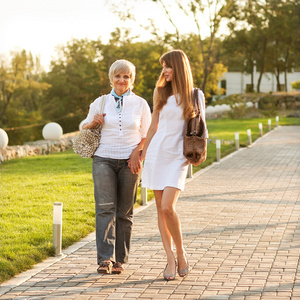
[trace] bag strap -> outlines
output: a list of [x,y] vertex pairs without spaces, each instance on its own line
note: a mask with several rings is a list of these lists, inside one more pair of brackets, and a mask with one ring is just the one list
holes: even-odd
[[[105,101],[106,98],[104,94],[103,97],[102,95],[99,101],[99,114],[102,114],[103,112]],[[100,124],[94,129],[100,130],[102,128],[102,124]]]
[[199,115],[201,112],[201,110],[199,106],[198,90],[198,88],[194,88],[193,94],[194,102],[194,109]]
[[99,102],[99,114],[102,114],[103,112],[105,100],[105,95],[104,95],[102,96],[101,97],[101,98]]

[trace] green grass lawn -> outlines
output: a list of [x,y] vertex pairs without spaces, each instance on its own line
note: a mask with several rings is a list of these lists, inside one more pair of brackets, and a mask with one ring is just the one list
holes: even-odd
[[[1,187],[0,218],[0,282],[7,280],[17,274],[30,268],[35,264],[54,254],[54,250],[52,246],[52,240],[53,202],[63,202],[63,249],[79,240],[94,230],[94,207],[92,173],[92,159],[84,159],[69,150],[65,152],[43,156],[31,157],[7,161],[0,165]],[[258,123],[264,123],[264,133],[268,131],[267,119],[231,120],[222,119],[218,120],[207,120],[211,140],[220,139],[224,141],[221,146],[221,156],[224,157],[235,150],[234,139],[234,132],[240,132],[240,145],[247,146],[247,129],[251,129],[253,142],[259,135]],[[208,143],[208,160],[198,167],[194,168],[194,172],[216,161],[216,154],[215,143]],[[300,118],[280,118],[280,125],[300,125]],[[148,190],[148,197],[152,198],[154,194]],[[140,192],[137,200],[140,202]],[[271,122],[275,125],[275,119]]]

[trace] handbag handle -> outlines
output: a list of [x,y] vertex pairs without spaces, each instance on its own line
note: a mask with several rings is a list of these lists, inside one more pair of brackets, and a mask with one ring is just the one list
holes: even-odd
[[195,88],[193,92],[194,104],[194,109],[197,114],[201,115],[201,110],[199,106],[198,93],[198,88]]
[[[103,95],[102,97],[101,95],[99,106],[99,114],[101,115],[103,112],[105,101],[105,95]],[[102,125],[103,124],[99,124],[95,129],[99,129]]]
[[102,114],[103,112],[105,100],[105,95],[104,95],[102,96],[101,97],[101,98],[99,102],[100,102],[99,107],[99,114]]

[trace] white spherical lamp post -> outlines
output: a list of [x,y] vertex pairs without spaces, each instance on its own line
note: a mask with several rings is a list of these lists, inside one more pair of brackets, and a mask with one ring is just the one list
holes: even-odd
[[57,123],[53,122],[52,122],[45,125],[42,131],[42,136],[43,134],[44,139],[49,140],[59,140],[61,137],[63,133],[62,127]]
[[4,149],[8,144],[8,140],[9,141],[7,133],[2,129],[0,127],[0,149]]
[[81,132],[83,124],[87,122],[84,120],[83,119],[79,125],[79,129]]

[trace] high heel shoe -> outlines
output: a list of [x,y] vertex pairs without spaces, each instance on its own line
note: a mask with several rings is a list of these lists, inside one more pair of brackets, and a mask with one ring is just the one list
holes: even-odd
[[186,262],[187,265],[186,268],[179,270],[179,263],[178,266],[178,275],[181,277],[185,277],[189,272],[189,266],[190,268],[187,257],[186,252],[184,252],[184,255]]
[[176,261],[174,257],[175,264],[174,271],[174,272],[170,274],[168,274],[167,275],[166,270],[168,266],[168,263],[166,266],[163,272],[163,276],[165,280],[170,281],[170,280],[174,280],[176,275]]

